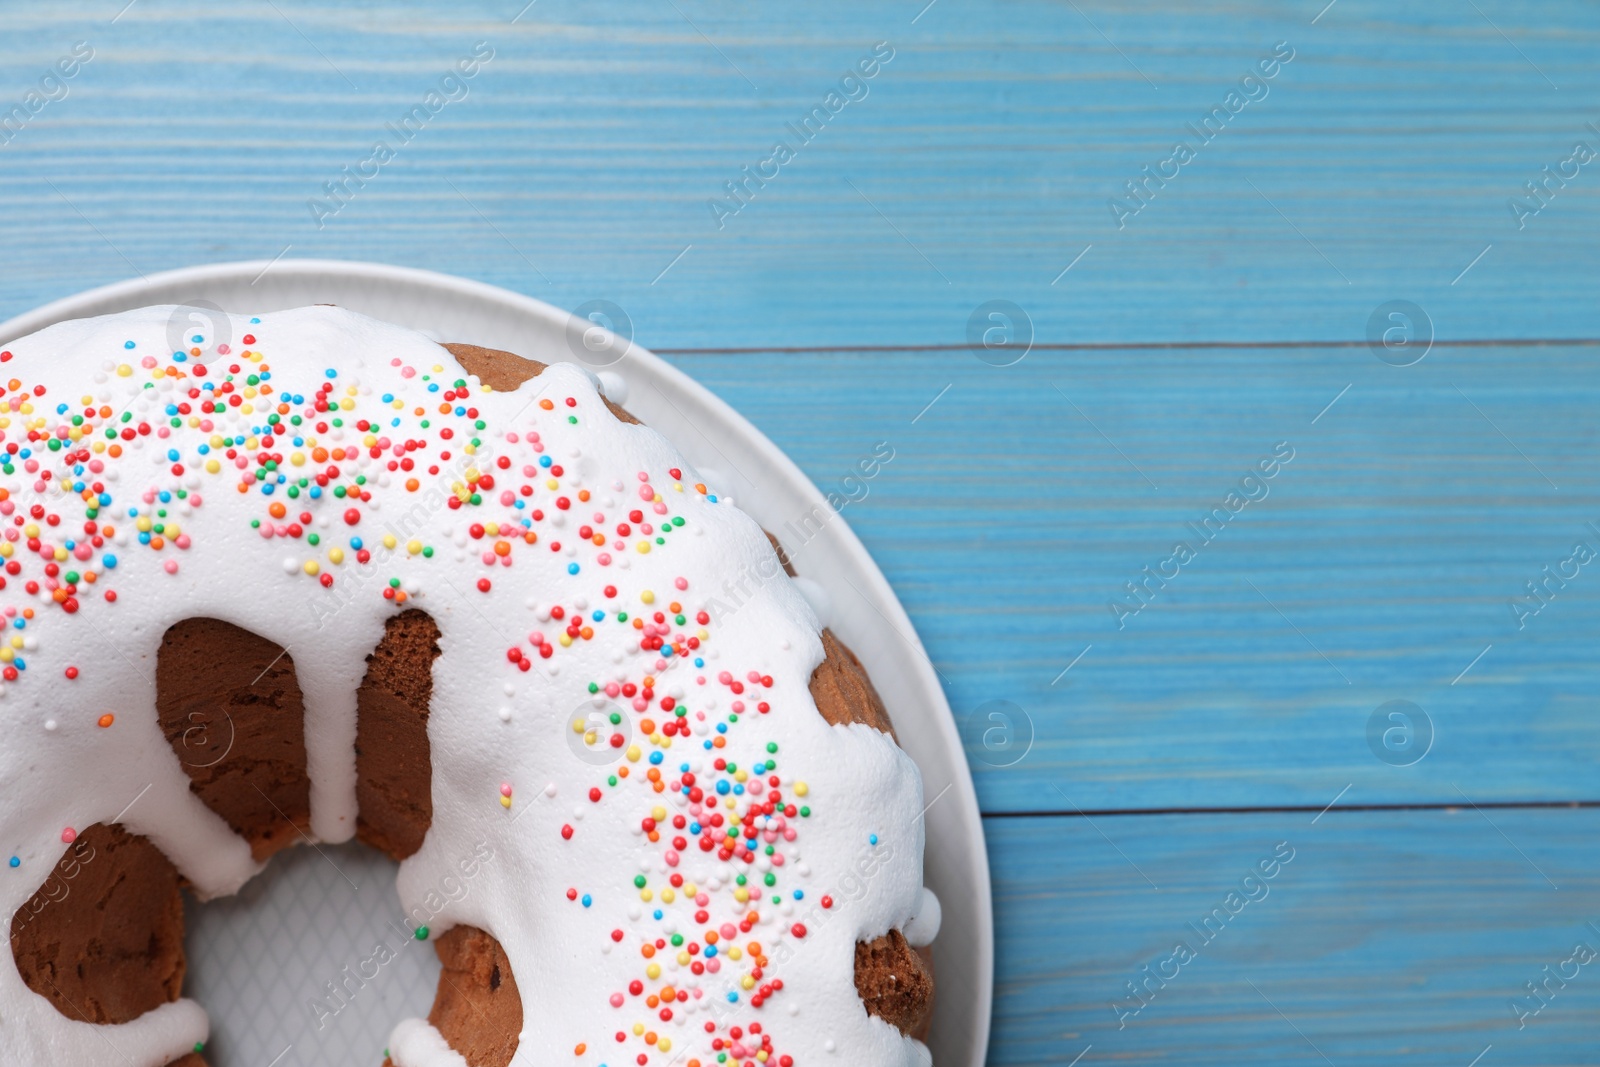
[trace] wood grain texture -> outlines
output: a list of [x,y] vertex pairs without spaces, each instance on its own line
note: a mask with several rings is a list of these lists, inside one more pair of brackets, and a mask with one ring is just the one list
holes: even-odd
[[[1436,347],[1415,367],[1389,367],[1363,344],[1380,303],[1412,300],[1440,340],[1600,338],[1593,297],[1600,172],[1552,182],[1520,226],[1508,203],[1581,140],[1600,148],[1600,16],[1579,0],[1252,5],[1044,0],[738,7],[714,3],[380,2],[192,7],[111,4],[7,10],[0,40],[0,114],[82,40],[95,56],[55,99],[0,142],[0,192],[7,204],[0,316],[138,272],[245,258],[328,256],[428,267],[508,286],[568,308],[601,298],[625,308],[634,335],[728,398],[834,494],[909,608],[964,730],[987,820],[1000,928],[994,1064],[1130,1062],[1542,1064],[1591,1063],[1597,988],[1588,967],[1520,1031],[1507,1004],[1600,920],[1594,869],[1596,812],[1527,806],[1595,798],[1600,583],[1587,566],[1520,628],[1510,601],[1583,540],[1600,549],[1596,345]],[[1110,1003],[1282,840],[1297,858],[1123,1030]],[[1121,629],[1107,606],[1281,441],[1295,457]],[[895,50],[877,77],[720,227],[710,206],[881,41]],[[1295,57],[1120,228],[1108,207],[1281,41]],[[481,40],[494,59],[320,227],[309,208]],[[964,348],[973,310],[990,299],[1019,304],[1038,347],[1014,367],[990,367]],[[1415,702],[1434,726],[1433,749],[1413,767],[1380,760],[1368,743],[1368,720],[1388,700]],[[1349,341],[1345,348],[1200,347],[1198,342]],[[1383,804],[1458,805],[1455,811],[1372,811]],[[961,975],[940,973],[940,997],[962,996]],[[1172,809],[1307,809],[1168,815]],[[880,441],[895,457],[862,474]],[[1060,349],[1092,342],[1175,347]],[[1080,809],[1091,819],[1016,815]]]
[[[1480,1067],[1495,1063],[1552,1067],[1592,1063],[1600,996],[1599,961],[1562,968],[1580,941],[1600,952],[1600,881],[1593,861],[1600,811],[1493,811],[1494,826],[1473,810],[1379,813],[1299,813],[986,820],[996,887],[998,990],[989,1064],[1008,1067],[1064,1065],[1092,1044],[1081,1064],[1410,1064],[1464,1067],[1492,1044]],[[1194,929],[1227,898],[1284,841],[1294,858],[1247,891],[1259,898],[1211,925],[1209,945]],[[1510,1002],[1546,978],[1545,966],[1572,974],[1521,1027]],[[1119,1013],[1139,1006],[1126,984],[1143,981],[1146,966],[1175,975],[1163,986],[1152,980],[1146,1006],[1119,1021]],[[1195,952],[1187,964],[1162,966],[1180,940]]]
[[[113,24],[100,8],[11,10],[0,50],[0,100],[19,99],[77,39],[95,48],[95,59],[1,149],[0,190],[9,206],[0,310],[10,314],[92,283],[196,262],[321,255],[430,267],[511,286],[569,308],[598,297],[620,303],[649,347],[961,342],[974,307],[997,297],[1025,307],[1041,340],[1360,339],[1377,304],[1402,297],[1428,308],[1441,337],[1546,337],[1596,333],[1583,263],[1600,211],[1596,180],[1586,169],[1519,231],[1507,201],[1600,122],[1599,19],[1582,1],[1413,6],[1342,0],[1312,25],[1319,3],[1270,6],[993,0],[977,3],[821,3],[786,9],[709,3],[592,5],[542,0],[511,25],[519,0],[476,0],[444,9],[418,1],[324,5],[301,0],[213,9],[142,0]],[[1158,161],[1281,40],[1296,57],[1121,230],[1106,203]],[[333,217],[318,223],[306,204],[356,163],[481,40],[495,57]],[[808,144],[787,134],[878,41],[895,56]],[[797,155],[722,226],[707,205],[788,135]],[[1490,243],[1495,247],[1457,285],[1450,282]],[[1094,251],[1052,284],[1089,244]]]

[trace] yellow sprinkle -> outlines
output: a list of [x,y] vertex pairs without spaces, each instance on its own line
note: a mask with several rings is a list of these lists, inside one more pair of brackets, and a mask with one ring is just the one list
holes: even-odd
[[648,888],[644,888],[640,894],[641,900],[648,902],[652,900],[654,895],[652,890]]
[[[39,537],[40,527],[34,523],[29,523],[24,526],[24,535],[30,539]],[[141,529],[148,529],[148,519],[143,519],[139,520],[147,524]]]
[[572,643],[572,639],[570,635],[564,632],[559,637],[559,643],[564,647],[569,647]]
[[320,569],[319,563],[315,560],[307,560],[303,566],[304,572],[308,575],[316,575]]
[[500,800],[503,807],[509,809],[512,804],[512,797],[501,795]]
[[639,1036],[643,1034],[645,1029],[643,1025],[644,1024],[636,1023],[633,1026],[633,1032],[635,1036]]
[[546,483],[548,489],[553,490],[559,488],[559,481],[553,478],[549,478]]
[[652,818],[658,823],[666,820],[667,816],[667,810],[663,807],[657,806],[652,809]]
[[726,949],[726,954],[732,960],[737,961],[741,959],[743,954],[741,949],[736,946],[731,946]]
[[630,745],[626,752],[626,758],[631,762],[637,762],[641,756],[641,751],[637,744]]
[[798,796],[803,797],[808,795],[809,791],[808,785],[804,781],[795,782],[794,789],[794,793]]
[[329,558],[331,563],[338,565],[342,563],[345,557],[343,550],[336,547],[329,550]]
[[646,590],[641,593],[641,599],[644,604],[652,604],[655,600],[655,596],[652,590]]
[[392,550],[398,545],[398,539],[392,534],[385,534],[383,538],[383,543],[385,547]]
[[741,769],[735,773],[735,780],[741,784],[747,781],[748,777],[748,771]]
[[10,638],[10,646],[17,649],[22,649],[25,643],[21,634],[13,634]]
[[[675,891],[670,888],[663,888],[661,895],[661,899],[666,903],[672,903],[675,899]],[[688,960],[679,961],[687,964]]]
[[306,457],[303,452],[296,451],[290,455],[290,463],[294,466],[303,466],[306,461]]
[[735,890],[734,895],[737,901],[741,903],[748,902],[750,896],[748,888],[740,887]]
[[658,1037],[657,1047],[659,1051],[664,1053],[669,1051],[671,1047],[671,1042],[669,1038],[665,1036]]
[[749,975],[746,975],[741,978],[740,984],[743,989],[748,990],[755,987],[755,979]]
[[573,732],[576,734],[581,734],[585,733],[586,721],[581,718],[573,720]]
[[639,541],[636,546],[636,551],[640,554],[648,554],[652,548],[648,541]]
[[125,377],[131,376],[133,372],[133,368],[127,364],[122,364],[118,366],[117,371],[118,376]]
[[65,562],[69,555],[66,549],[62,547],[58,547],[54,551],[53,555],[56,562]]
[[416,539],[408,540],[406,547],[409,554],[414,555],[420,554],[423,549],[423,545],[421,541]]

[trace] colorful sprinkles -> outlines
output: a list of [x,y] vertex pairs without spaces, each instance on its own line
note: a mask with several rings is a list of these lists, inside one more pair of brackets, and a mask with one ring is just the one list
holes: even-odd
[[[0,472],[14,483],[0,486],[0,593],[21,591],[27,604],[0,604],[0,678],[21,679],[45,618],[92,609],[114,620],[118,576],[140,567],[177,575],[194,545],[188,519],[219,492],[249,499],[249,527],[293,579],[337,609],[351,570],[378,562],[380,578],[352,592],[402,605],[447,578],[442,561],[465,551],[478,594],[493,595],[495,575],[536,553],[564,554],[566,575],[581,579],[585,594],[535,606],[536,626],[505,649],[506,695],[517,677],[577,646],[600,640],[624,651],[615,675],[586,683],[598,715],[574,719],[575,743],[604,757],[559,838],[574,843],[584,809],[609,804],[621,812],[605,833],[635,835],[644,848],[639,871],[622,884],[564,888],[576,921],[590,924],[595,951],[629,958],[630,979],[602,993],[607,1030],[573,1047],[585,1067],[606,1067],[606,1049],[639,1067],[794,1067],[764,1015],[784,994],[784,981],[770,973],[779,943],[808,937],[806,924],[786,919],[804,899],[797,845],[811,813],[808,783],[792,774],[764,722],[806,702],[805,679],[779,679],[750,664],[739,670],[706,668],[705,648],[714,638],[713,599],[700,599],[682,574],[663,590],[628,585],[627,558],[669,551],[693,519],[682,498],[718,503],[704,484],[685,484],[682,470],[631,471],[598,499],[546,442],[590,415],[578,397],[542,397],[516,426],[492,426],[473,398],[488,390],[437,365],[389,364],[429,401],[370,391],[330,366],[313,382],[279,381],[271,365],[271,329],[257,319],[236,350],[194,334],[190,347],[157,357],[127,340],[96,381],[135,383],[156,402],[113,406],[109,394],[60,397],[17,377],[0,383]],[[429,493],[442,493],[442,506],[462,514],[455,544],[437,545],[391,521]],[[701,1014],[678,1049],[666,1031],[683,1015]],[[697,857],[717,864],[702,882],[685,873]],[[511,780],[491,794],[509,812],[517,798]],[[130,458],[159,460],[135,475]],[[510,724],[511,707],[484,709]],[[116,716],[103,711],[96,724],[110,729]],[[65,668],[70,680],[93,664]]]

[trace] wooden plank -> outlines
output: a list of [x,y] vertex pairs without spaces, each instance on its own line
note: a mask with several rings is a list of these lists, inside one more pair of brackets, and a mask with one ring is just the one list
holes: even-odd
[[[1598,147],[1597,9],[1578,0],[1519,7],[1505,1],[1399,10],[1380,0],[1342,0],[1313,21],[1320,4],[1228,9],[1164,0],[1138,2],[819,3],[790,8],[541,0],[511,25],[521,0],[478,0],[443,11],[420,0],[334,7],[309,1],[184,11],[146,0],[120,16],[44,7],[10,13],[0,48],[0,102],[15,103],[80,39],[95,58],[1,148],[0,192],[8,206],[0,314],[9,315],[89,285],[202,261],[321,255],[430,267],[508,285],[570,308],[599,297],[627,308],[642,339],[657,347],[961,342],[977,305],[1001,297],[1027,309],[1038,337],[1049,340],[1361,338],[1377,305],[1401,297],[1423,305],[1441,337],[1550,337],[1595,333],[1586,247],[1600,209],[1589,167],[1557,186],[1520,230],[1507,202],[1582,139]],[[483,40],[494,59],[406,143],[387,131]],[[1280,40],[1295,54],[1209,144],[1190,132]],[[790,132],[881,41],[895,57],[806,144]],[[1187,137],[1197,155],[1119,227],[1107,203]],[[335,216],[318,221],[307,204],[384,139],[396,152]],[[797,154],[729,218],[708,207],[786,137]]]
[[[1600,953],[1600,883],[1593,862],[1600,812],[1589,810],[1494,811],[1494,827],[1473,810],[1390,813],[1330,812],[1313,825],[1310,813],[986,820],[995,877],[999,974],[991,1065],[1066,1065],[1082,1052],[1081,1067],[1107,1063],[1300,1064],[1410,1063],[1456,1067],[1478,1064],[1574,1065],[1592,1063],[1596,1012],[1600,1010],[1600,962],[1566,964],[1578,942]],[[1546,966],[1568,976],[1551,982],[1547,1003],[1527,1000],[1521,1027],[1511,1001],[1547,978]],[[1286,843],[1294,858],[1241,890],[1242,879]],[[1149,981],[1143,1007],[1126,985],[1145,981],[1145,966],[1170,979]],[[1167,964],[1180,940],[1194,953],[1187,962]],[[1215,908],[1224,914],[1195,933]]]
[[[1599,347],[1523,348],[1438,348],[1413,367],[1393,368],[1365,349],[1036,352],[1012,368],[994,369],[965,352],[677,357],[679,363],[754,420],[828,492],[861,498],[842,509],[905,601],[963,723],[985,812],[1322,805],[1349,785],[1348,804],[1594,799],[1600,724],[1593,711],[1600,693],[1600,580],[1569,560],[1579,540],[1600,553],[1600,473],[1595,457]],[[1433,749],[1411,767],[1405,751],[1369,747],[1368,722],[1390,700],[1413,701],[1432,723]],[[1193,528],[1281,441],[1295,456],[1206,544]],[[1135,615],[1114,615],[1107,603],[1140,604],[1124,590],[1147,566],[1177,571]],[[1016,704],[1019,728],[1008,746],[981,709],[996,698]],[[1548,583],[1549,603],[1520,619],[1510,606],[1530,582]],[[895,453],[872,479],[849,478],[882,441]],[[1188,565],[1165,564],[1180,539],[1197,553]],[[1577,574],[1546,580],[1545,566]]]

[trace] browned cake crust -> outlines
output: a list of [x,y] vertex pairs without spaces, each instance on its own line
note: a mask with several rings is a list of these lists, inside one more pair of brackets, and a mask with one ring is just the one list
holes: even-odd
[[892,930],[887,934],[870,942],[858,942],[855,951],[855,979],[857,988],[868,1014],[880,1018],[909,1035],[924,1034],[931,1017],[933,986],[931,970],[921,954],[911,947],[899,930]]
[[302,838],[310,823],[310,792],[304,736],[304,704],[292,658],[283,648],[260,636],[217,619],[194,618],[177,623],[166,632],[157,659],[157,713],[162,730],[201,800],[248,840],[258,862]]
[[[163,730],[201,799],[247,839],[259,860],[298,840],[310,826],[302,699],[290,654],[266,639],[216,619],[190,619],[169,629],[157,663],[157,710]],[[114,826],[85,829],[78,842],[95,850],[95,862],[74,861],[76,846],[63,859],[55,875],[13,919],[13,953],[25,981],[70,1018],[122,1023],[179,996],[184,973],[182,907],[177,872],[155,846]],[[439,654],[440,630],[425,612],[410,609],[390,619],[358,693],[357,754],[358,838],[400,860],[417,851],[431,823],[431,760],[427,732],[433,661]],[[521,1001],[505,950],[491,934],[473,927],[456,927],[435,940],[443,970],[429,1020],[472,1067],[506,1067],[514,1057],[523,1022]],[[856,946],[855,982],[867,1012],[916,1037],[925,1034],[932,1010],[933,982],[925,954],[912,949],[898,930]],[[860,661],[830,630],[822,631],[824,658],[808,683],[823,718],[834,724],[862,723],[893,735],[888,712]],[[498,350],[449,343],[461,366],[497,390],[512,391],[544,369],[543,364]],[[67,897],[51,886],[69,868],[76,870]],[[206,1067],[201,1055],[191,1052],[168,1067]],[[787,573],[795,573],[780,544],[768,535]],[[639,421],[608,400],[608,406],[623,422]]]
[[435,946],[443,969],[429,1020],[453,1049],[460,1053],[472,1067],[508,1067],[514,1057],[523,1025],[522,1003],[508,957],[497,940],[480,929],[466,926],[454,928],[438,939]]
[[358,693],[356,756],[357,763],[358,839],[400,860],[416,853],[432,821],[431,756],[427,727],[432,689],[432,663],[440,655],[438,627],[427,613],[413,608],[389,619],[382,639],[367,661],[367,672]]
[[176,868],[151,842],[113,825],[94,824],[81,832],[37,893],[11,919],[11,945],[19,973],[31,990],[49,999],[59,1012],[74,1020],[99,1024],[123,1023],[179,997],[185,972],[183,906]]

